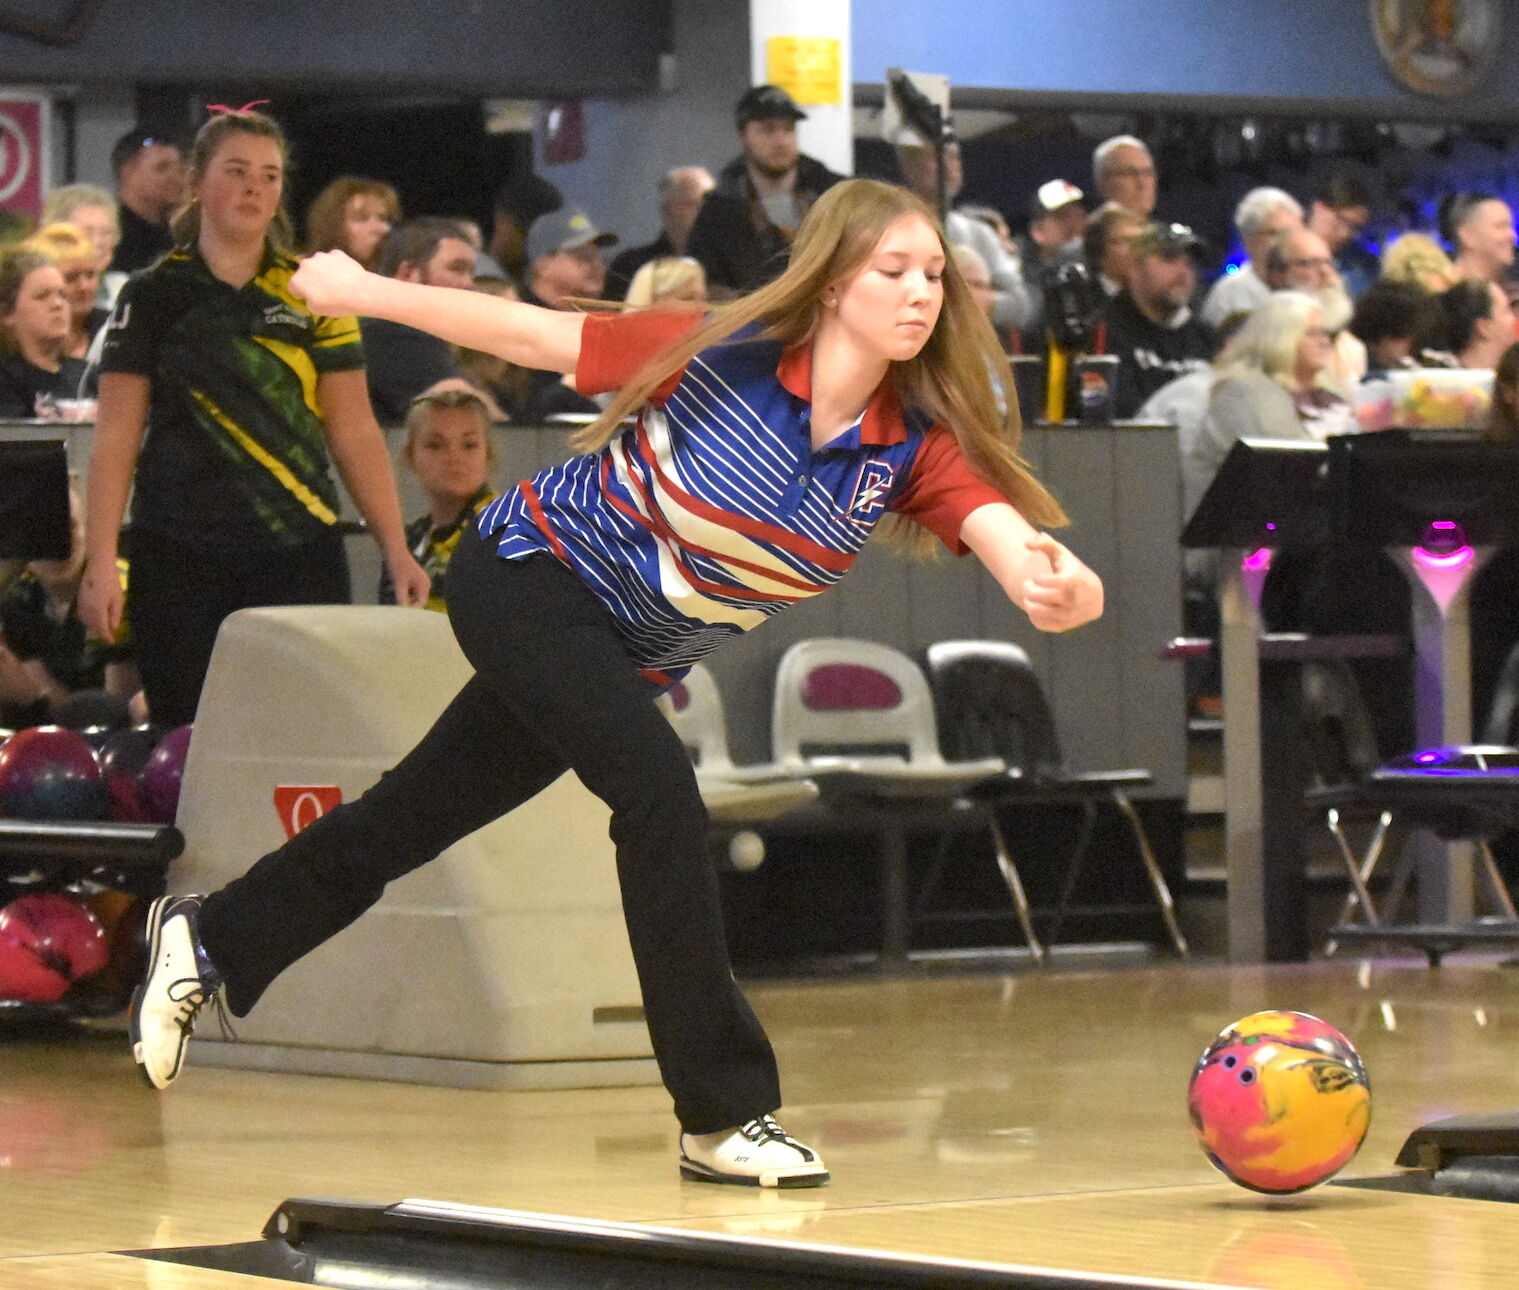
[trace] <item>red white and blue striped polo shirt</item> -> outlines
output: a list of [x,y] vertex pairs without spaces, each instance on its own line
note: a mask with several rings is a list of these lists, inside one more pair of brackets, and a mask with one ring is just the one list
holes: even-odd
[[[956,554],[965,554],[958,530],[971,511],[1003,497],[965,464],[952,432],[899,405],[889,374],[855,425],[818,450],[810,442],[811,350],[749,335],[706,348],[656,390],[633,425],[602,449],[543,471],[486,507],[478,528],[510,560],[548,551],[572,568],[606,604],[639,670],[665,685],[735,634],[751,629],[777,611],[838,582],[886,511],[900,512],[930,530]],[[694,314],[652,311],[587,316],[575,384],[587,396],[618,388],[700,319]]]

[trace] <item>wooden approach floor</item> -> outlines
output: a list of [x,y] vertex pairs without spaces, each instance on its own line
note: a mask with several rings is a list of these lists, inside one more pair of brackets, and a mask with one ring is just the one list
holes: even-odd
[[772,1193],[681,1183],[675,1169],[673,1124],[661,1089],[493,1093],[192,1067],[167,1095],[139,1083],[120,1034],[93,1032],[0,1040],[0,1286],[7,1290],[253,1290],[285,1283],[126,1257],[120,1251],[253,1241],[280,1200],[297,1195],[392,1203],[408,1197],[1019,1266],[1152,1278],[1156,1285],[1471,1290],[1513,1286],[1519,1271],[1519,1212],[1505,1204],[1329,1186],[1293,1198],[1265,1199],[1217,1176],[1195,1145],[1184,1111],[1186,1081],[1200,1049],[1230,1019],[1266,1007],[1306,1010],[1338,1023],[1361,1048],[1373,1082],[1373,1127],[1347,1177],[1393,1174],[1393,1155],[1413,1128],[1446,1115],[1519,1108],[1519,969],[1480,959],[1453,959],[1436,971],[1414,960],[1255,969],[1161,966],[1094,972],[1038,970],[752,985],[750,995],[778,1043],[789,1096],[784,1123],[823,1150],[836,1180],[823,1191]]

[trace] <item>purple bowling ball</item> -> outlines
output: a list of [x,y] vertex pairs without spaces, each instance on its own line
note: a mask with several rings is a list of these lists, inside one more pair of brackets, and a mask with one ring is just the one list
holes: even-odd
[[57,726],[38,726],[16,732],[0,746],[0,813],[12,818],[34,820],[89,820],[101,817],[106,805],[106,793],[101,772],[93,749],[77,731]]
[[193,727],[187,724],[166,734],[151,753],[142,772],[140,783],[142,800],[151,821],[162,823],[173,823],[176,816],[186,757]]
[[109,800],[110,819],[126,822],[148,822],[150,817],[142,792],[142,776],[162,732],[147,727],[117,728],[108,733],[97,753]]

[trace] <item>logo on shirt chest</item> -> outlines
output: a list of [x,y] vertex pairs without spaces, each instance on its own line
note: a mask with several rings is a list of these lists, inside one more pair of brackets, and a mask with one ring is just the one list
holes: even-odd
[[862,463],[849,502],[840,518],[864,526],[870,526],[877,522],[885,509],[895,477],[895,468],[887,462],[871,459]]
[[293,311],[284,304],[274,304],[264,308],[262,315],[263,325],[270,327],[294,327],[304,331],[309,329],[310,321],[308,317]]

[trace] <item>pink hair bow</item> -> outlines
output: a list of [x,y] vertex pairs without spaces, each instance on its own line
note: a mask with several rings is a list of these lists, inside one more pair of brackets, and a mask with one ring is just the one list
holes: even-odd
[[264,105],[268,104],[272,101],[264,98],[248,102],[239,109],[225,104],[206,104],[206,111],[214,113],[221,113],[235,115],[247,114],[255,108]]

